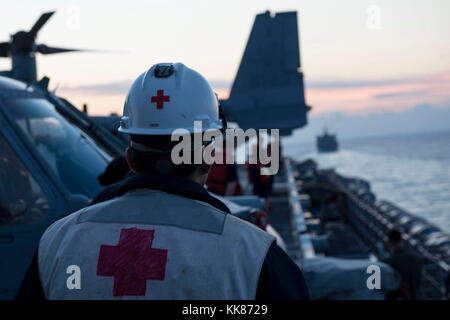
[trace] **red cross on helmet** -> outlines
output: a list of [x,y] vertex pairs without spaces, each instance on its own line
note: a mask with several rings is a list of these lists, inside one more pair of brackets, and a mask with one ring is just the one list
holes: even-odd
[[170,135],[174,130],[182,128],[194,133],[194,121],[202,121],[202,131],[213,129],[219,130],[223,129],[222,119],[219,115],[219,105],[217,97],[213,90],[205,78],[197,72],[180,63],[160,63],[153,66],[137,78],[132,85],[125,100],[123,117],[121,118],[119,131],[124,133],[140,135]]

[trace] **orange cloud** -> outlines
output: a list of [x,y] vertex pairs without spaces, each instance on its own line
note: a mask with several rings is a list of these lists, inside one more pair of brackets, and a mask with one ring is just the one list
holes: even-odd
[[82,110],[83,103],[88,105],[88,114],[96,116],[105,116],[114,113],[121,115],[123,111],[123,106],[125,98],[125,95],[121,94],[98,94],[92,93],[74,92],[70,91],[60,90],[57,94],[68,99],[68,100],[80,110]]
[[312,87],[305,90],[305,94],[308,104],[313,106],[313,113],[317,114],[338,111],[349,113],[368,113],[380,110],[400,111],[414,106],[420,103],[431,103],[438,104],[447,100],[450,96],[450,73],[436,75],[420,78],[400,80],[372,81],[374,82],[353,82],[349,85],[337,82],[328,85],[313,84]]
[[[450,99],[450,72],[435,75],[405,79],[391,79],[371,81],[364,80],[347,82],[343,81],[333,82],[326,81],[306,82],[305,87],[305,97],[308,105],[313,107],[312,114],[319,114],[331,112],[342,112],[352,114],[365,114],[378,111],[400,111],[422,103],[435,104],[439,105]],[[89,113],[93,115],[107,115],[113,112],[121,114],[125,97],[131,81],[74,87],[64,87],[59,90],[59,94],[66,97],[74,104],[81,109],[83,104],[87,103],[89,107]],[[214,89],[218,94],[220,99],[226,99],[229,95],[229,85],[223,81],[212,82]]]

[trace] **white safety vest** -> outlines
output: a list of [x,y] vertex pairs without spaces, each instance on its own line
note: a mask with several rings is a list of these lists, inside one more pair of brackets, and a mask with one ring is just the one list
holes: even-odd
[[251,224],[219,210],[207,203],[155,190],[141,189],[131,191],[120,197],[78,211],[52,224],[45,232],[40,240],[38,253],[39,273],[42,287],[47,299],[255,299],[261,269],[268,250],[275,238]]

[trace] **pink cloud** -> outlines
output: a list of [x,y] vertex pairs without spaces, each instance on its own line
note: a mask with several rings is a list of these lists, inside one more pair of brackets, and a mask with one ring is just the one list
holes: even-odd
[[[365,114],[383,110],[398,111],[410,108],[422,103],[441,105],[450,99],[450,72],[405,79],[367,80],[346,82],[342,81],[331,82],[327,81],[310,81],[305,83],[305,96],[307,104],[313,107],[312,114],[316,115],[336,111],[352,114]],[[90,112],[97,115],[106,115],[112,112],[121,113],[125,96],[131,81],[78,87],[63,87],[58,92],[80,107],[84,102],[88,103]],[[226,99],[229,95],[229,84],[223,81],[217,81],[212,84],[220,99]]]
[[313,113],[317,114],[338,111],[349,113],[369,113],[374,111],[383,110],[398,111],[413,107],[417,104],[426,102],[427,103],[439,104],[447,100],[450,96],[450,73],[445,73],[424,77],[401,80],[371,81],[362,82],[360,86],[357,81],[349,85],[344,83],[340,86],[338,81],[332,85],[319,85],[320,82],[313,84],[311,88],[305,90],[305,94],[308,104],[313,107]]

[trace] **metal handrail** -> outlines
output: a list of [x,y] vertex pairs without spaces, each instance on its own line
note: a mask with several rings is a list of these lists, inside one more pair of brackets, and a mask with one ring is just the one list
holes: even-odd
[[303,211],[301,205],[297,188],[297,184],[294,176],[290,160],[289,158],[285,158],[285,173],[287,180],[287,186],[289,203],[291,210],[291,212],[294,217],[299,235],[299,241],[303,258],[315,258],[315,253],[310,236],[305,232],[307,231],[306,224],[303,217]]
[[[369,215],[374,219],[389,229],[395,226],[389,221],[375,208],[370,207],[367,203],[360,199],[361,198],[337,182],[336,185],[332,187],[327,187],[328,190],[333,191],[337,191],[344,194],[347,198],[350,201],[363,212]],[[416,241],[406,234],[402,236],[409,246],[420,252],[430,263],[441,269],[444,273],[448,273],[450,270],[450,266],[443,261],[438,259],[425,248]],[[433,277],[433,276],[423,268],[422,275],[428,283],[442,294],[445,294],[445,289],[441,283]],[[383,238],[384,234],[378,227],[372,226],[371,230],[375,233],[379,240]],[[373,242],[377,240],[370,238],[371,246],[375,248],[377,244]],[[321,184],[315,184],[314,187],[321,187]],[[357,218],[364,220],[368,220],[360,216]]]

